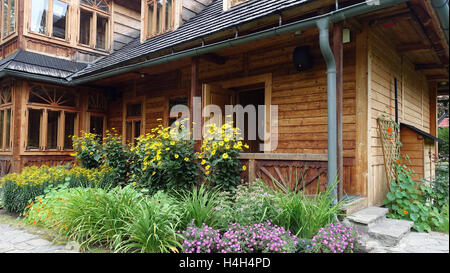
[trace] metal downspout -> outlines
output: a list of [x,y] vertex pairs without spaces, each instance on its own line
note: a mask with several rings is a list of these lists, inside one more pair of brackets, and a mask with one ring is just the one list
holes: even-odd
[[327,66],[327,100],[328,122],[328,181],[327,188],[333,187],[332,192],[332,199],[333,205],[337,204],[337,183],[335,183],[337,178],[337,130],[336,107],[336,64],[333,52],[332,52],[329,41],[329,31],[330,19],[327,17],[322,19],[318,20],[316,24],[319,30],[319,39],[320,49]]
[[431,0],[431,5],[436,13],[439,19],[440,23],[445,35],[448,44],[449,40],[449,0]]

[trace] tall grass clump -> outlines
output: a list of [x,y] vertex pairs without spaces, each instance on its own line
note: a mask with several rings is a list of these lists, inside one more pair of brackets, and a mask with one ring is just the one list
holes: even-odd
[[191,190],[185,190],[176,192],[178,206],[181,210],[180,223],[180,228],[183,229],[191,225],[198,227],[202,227],[203,223],[211,227],[215,228],[219,226],[219,216],[216,210],[220,203],[220,192],[214,188],[209,188],[203,184],[199,188],[195,187]]
[[304,190],[300,190],[300,182],[297,181],[292,188],[274,180],[275,189],[273,193],[279,195],[279,200],[280,214],[273,220],[276,224],[289,230],[299,238],[311,239],[321,228],[336,221],[337,217],[341,215],[342,207],[342,201],[334,204],[332,196],[333,188],[337,186],[337,182],[334,183],[332,187],[327,187],[326,191],[320,192],[318,186],[315,194],[311,195],[305,194]]
[[99,245],[106,246],[113,249],[128,237],[126,230],[127,223],[132,222],[139,209],[139,204],[143,199],[142,194],[129,186],[122,188],[118,187],[109,191],[98,188],[78,188],[72,189],[68,195],[68,202],[63,203],[59,220],[59,224],[69,228],[67,234],[69,238],[78,242],[82,248],[88,248]]
[[180,215],[180,211],[177,206],[176,201],[164,192],[160,191],[148,198],[138,206],[138,210],[131,221],[127,223],[124,230],[128,238],[115,247],[115,251],[120,252],[160,253],[168,253],[172,252],[176,253],[181,246],[181,236],[177,231],[179,225]]

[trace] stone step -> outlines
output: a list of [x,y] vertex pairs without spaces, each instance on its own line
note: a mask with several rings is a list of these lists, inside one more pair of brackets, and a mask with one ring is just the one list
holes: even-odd
[[401,220],[393,219],[385,219],[374,224],[369,226],[368,234],[371,238],[376,240],[380,242],[383,246],[390,247],[397,245],[404,236],[410,232],[410,230],[414,224],[412,221]]
[[385,215],[387,214],[388,210],[387,208],[375,207],[367,207],[352,214],[347,216],[346,220],[347,219],[351,225],[363,232],[366,233],[369,231],[369,227],[385,219]]

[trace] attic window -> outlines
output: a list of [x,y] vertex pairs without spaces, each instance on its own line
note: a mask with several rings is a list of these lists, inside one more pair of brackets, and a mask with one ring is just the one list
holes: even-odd
[[223,0],[223,10],[225,11],[232,7],[233,7],[246,2],[250,0]]
[[174,24],[175,4],[175,0],[147,0],[148,7],[146,20],[147,26],[147,39],[154,36],[168,31],[174,28]]

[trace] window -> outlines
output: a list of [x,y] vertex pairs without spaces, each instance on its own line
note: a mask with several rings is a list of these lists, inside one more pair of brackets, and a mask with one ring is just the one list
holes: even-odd
[[150,37],[163,33],[174,28],[174,19],[175,9],[174,0],[148,0],[147,21],[147,36]]
[[142,104],[132,103],[131,104],[127,104],[126,108],[125,139],[127,143],[134,143],[135,139],[141,135],[142,123]]
[[11,136],[12,130],[11,132],[12,122],[12,98],[11,87],[8,83],[1,86],[0,93],[0,151],[6,151],[11,149]]
[[90,92],[88,99],[89,123],[89,132],[96,134],[102,137],[105,135],[106,121],[107,99],[104,93],[100,92]]
[[245,2],[250,1],[248,0],[223,0],[223,10],[226,11],[232,7],[236,6]]
[[80,13],[80,26],[79,43],[85,45],[90,45],[91,38],[91,26],[93,14],[89,11],[81,10]]
[[64,2],[56,0],[54,0],[53,5],[53,20],[52,24],[53,28],[52,32],[52,36],[57,38],[66,39],[67,26],[67,22],[68,4]]
[[1,33],[2,39],[4,39],[15,32],[16,30],[16,21],[15,17],[16,13],[16,0],[2,0],[1,2],[0,0],[1,6],[1,12],[2,18],[0,23],[1,25]]
[[64,2],[67,0],[32,0],[31,8],[30,29],[31,32],[37,33],[62,39],[67,39],[67,19],[69,7],[68,3]]
[[69,150],[73,149],[72,140],[72,136],[77,132],[78,116],[78,97],[73,91],[50,86],[38,85],[33,85],[30,89],[28,99],[27,117],[28,119],[28,132],[26,148],[28,150],[57,151]]
[[85,45],[91,47],[98,49],[104,50],[108,50],[110,43],[109,41],[110,37],[109,32],[110,1],[102,0],[81,0],[80,15],[79,44]]

